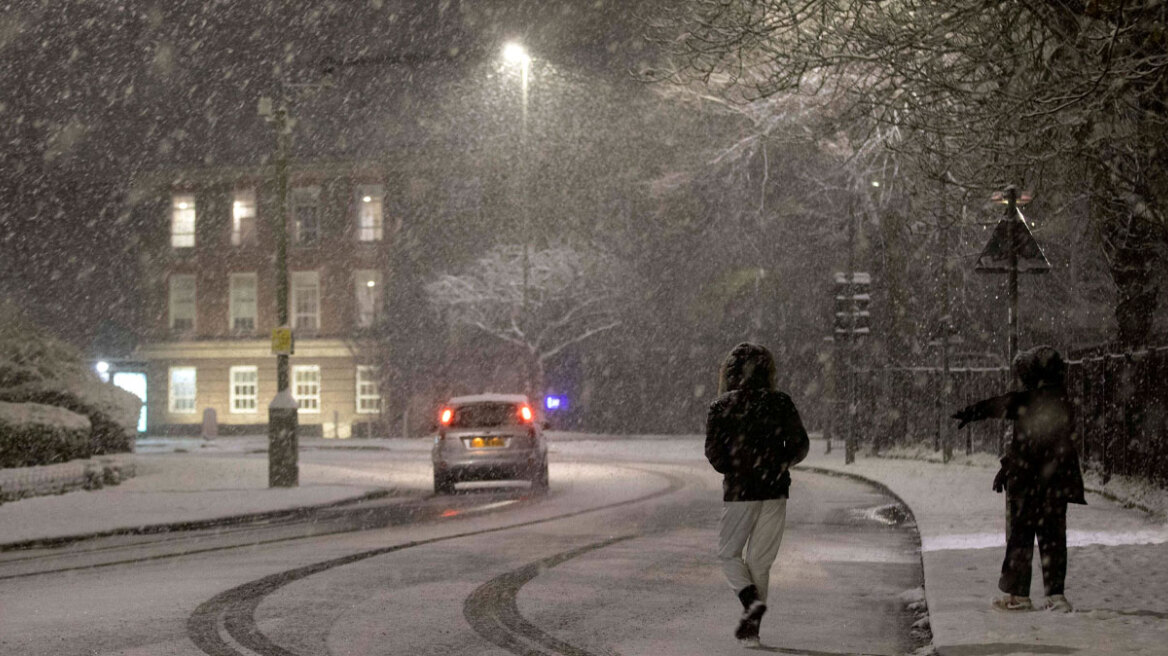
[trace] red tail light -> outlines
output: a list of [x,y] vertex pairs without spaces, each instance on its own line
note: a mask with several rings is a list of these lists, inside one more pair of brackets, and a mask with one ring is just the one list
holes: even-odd
[[451,422],[453,417],[453,410],[450,408],[443,408],[440,414],[440,424],[444,426],[448,426]]
[[523,422],[528,423],[532,422],[534,416],[530,406],[524,405],[519,408],[519,412],[520,418]]

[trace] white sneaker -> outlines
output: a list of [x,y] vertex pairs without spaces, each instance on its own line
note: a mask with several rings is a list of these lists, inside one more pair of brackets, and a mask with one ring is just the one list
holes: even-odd
[[1044,610],[1068,613],[1073,612],[1073,607],[1063,594],[1056,594],[1048,597],[1044,603]]
[[995,599],[992,603],[993,608],[1004,611],[1030,611],[1034,609],[1033,604],[1029,597],[1010,595],[1006,595]]

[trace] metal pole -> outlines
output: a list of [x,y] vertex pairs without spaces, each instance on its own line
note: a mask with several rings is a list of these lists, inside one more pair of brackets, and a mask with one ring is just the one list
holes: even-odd
[[[522,329],[526,332],[528,320],[530,264],[529,253],[531,228],[530,223],[530,204],[531,200],[530,181],[530,169],[528,141],[528,97],[530,58],[525,58],[521,65],[521,85],[522,93],[520,149],[521,189],[522,251],[522,292],[521,323]],[[534,389],[537,367],[537,363],[533,361],[533,354],[528,353],[525,386],[528,395],[542,395],[542,390]]]
[[849,305],[850,322],[846,352],[848,413],[846,413],[845,464],[852,464],[855,460],[855,454],[857,446],[856,414],[858,410],[858,396],[855,360],[855,344],[858,339],[856,332],[855,281],[855,267],[856,215],[853,201],[849,206],[848,247],[848,260],[846,289]]
[[523,255],[522,268],[523,316],[526,320],[528,302],[529,268],[529,257],[528,253],[530,226],[529,221],[529,205],[530,199],[528,153],[528,75],[530,60],[525,60],[522,64],[522,110],[520,148],[521,152],[522,182],[522,193],[521,202]]
[[[948,409],[951,405],[952,382],[949,367],[949,336],[951,328],[949,285],[949,239],[947,217],[947,206],[945,202],[944,189],[942,185],[942,211],[939,226],[941,230],[941,249],[942,253],[941,266],[942,303],[941,348],[942,382],[941,398],[942,408]],[[942,459],[945,464],[952,459],[952,448],[951,431],[947,419],[947,412],[942,412],[939,427],[941,434]]]
[[1013,185],[1006,189],[1008,204],[1007,214],[1008,262],[1009,331],[1009,361],[1011,368],[1018,351],[1018,253],[1016,239],[1016,224],[1018,220],[1017,202],[1017,190]]
[[[280,352],[277,356],[277,394],[269,406],[269,487],[298,487],[298,410],[296,402],[289,389],[289,355]],[[276,257],[275,266],[277,313],[277,322],[280,327],[289,325],[287,251],[288,137],[288,119],[286,106],[280,106],[274,113],[277,142],[275,169],[277,188],[277,207],[272,220],[273,231],[276,239]]]
[[832,279],[832,342],[831,369],[829,378],[826,384],[830,386],[829,402],[827,415],[824,420],[825,455],[832,452],[833,425],[838,430],[838,410],[841,393],[840,376],[840,336],[835,333],[835,321],[834,314],[836,310],[835,291],[835,281]]
[[[287,248],[288,236],[287,225],[288,167],[287,112],[283,107],[276,111],[277,151],[275,167],[277,187],[277,210],[273,220],[276,243],[276,258],[275,262],[276,278],[277,325],[282,326],[289,326],[289,281],[287,265]],[[289,389],[289,355],[279,354],[277,358],[277,391],[282,392]]]
[[[1006,188],[1007,208],[1008,273],[1009,326],[1008,345],[1008,365],[1011,371],[1010,378],[1010,390],[1017,389],[1017,379],[1013,372],[1013,365],[1018,352],[1018,252],[1016,236],[1016,224],[1018,220],[1017,199],[1017,188],[1011,185]],[[1001,434],[998,453],[1004,453],[1005,443],[1005,434]],[[1008,429],[1009,436],[1013,438],[1013,423]]]

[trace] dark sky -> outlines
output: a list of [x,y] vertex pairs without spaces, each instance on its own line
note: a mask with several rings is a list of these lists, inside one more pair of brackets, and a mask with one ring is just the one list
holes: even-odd
[[[302,127],[296,145],[301,157],[326,154],[374,156],[398,144],[450,137],[443,129],[470,115],[466,108],[508,102],[499,56],[503,42],[516,38],[526,43],[546,79],[572,80],[581,102],[636,90],[631,74],[647,55],[635,3],[614,0],[394,2],[390,0],[257,2],[156,0],[39,2],[28,0],[0,4],[0,289],[40,319],[83,344],[101,319],[132,321],[135,300],[124,292],[138,269],[124,195],[134,180],[159,167],[261,162],[271,150],[271,131],[255,113],[259,96],[276,94],[281,77],[298,82],[319,81],[322,64],[335,64],[334,88],[301,101]],[[569,101],[562,101],[556,111],[572,112]]]

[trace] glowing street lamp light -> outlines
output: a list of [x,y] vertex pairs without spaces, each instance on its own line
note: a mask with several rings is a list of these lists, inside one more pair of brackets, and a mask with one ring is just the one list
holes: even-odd
[[526,65],[530,63],[530,57],[525,48],[520,44],[516,42],[510,42],[504,45],[503,54],[504,59],[509,63],[522,65]]

